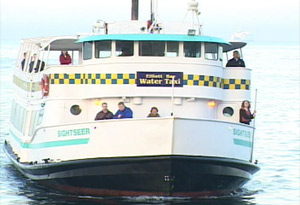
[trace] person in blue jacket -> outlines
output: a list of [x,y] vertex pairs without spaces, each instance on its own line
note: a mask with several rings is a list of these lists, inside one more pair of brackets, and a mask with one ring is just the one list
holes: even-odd
[[114,119],[118,119],[131,118],[133,117],[133,113],[131,109],[125,106],[126,105],[122,102],[119,102],[118,104],[119,110],[115,113],[114,118]]

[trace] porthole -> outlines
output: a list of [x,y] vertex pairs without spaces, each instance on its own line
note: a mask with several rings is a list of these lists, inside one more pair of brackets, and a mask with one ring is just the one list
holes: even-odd
[[70,112],[74,115],[79,115],[81,113],[81,109],[79,105],[74,105],[70,108]]
[[223,115],[226,117],[231,117],[234,113],[234,111],[232,107],[225,107],[223,110]]

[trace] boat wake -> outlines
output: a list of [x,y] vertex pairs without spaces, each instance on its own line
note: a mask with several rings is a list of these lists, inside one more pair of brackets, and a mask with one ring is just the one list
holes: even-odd
[[[217,196],[195,197],[172,197],[152,196],[122,197],[105,197],[83,196],[78,196],[70,195],[67,197],[69,201],[76,203],[86,203],[91,204],[95,203],[106,204],[200,204],[198,203],[205,204],[234,204],[249,205],[256,204],[248,201],[254,200],[255,195],[261,191],[259,190],[249,190],[245,188],[241,188],[232,192],[230,195],[222,196]],[[62,197],[62,195],[59,196]],[[66,197],[66,195],[63,196]]]

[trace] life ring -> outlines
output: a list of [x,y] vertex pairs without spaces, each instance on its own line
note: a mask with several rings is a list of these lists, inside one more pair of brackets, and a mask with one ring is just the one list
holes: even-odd
[[44,96],[48,96],[49,92],[49,79],[48,75],[43,75],[42,82],[41,80],[42,94]]

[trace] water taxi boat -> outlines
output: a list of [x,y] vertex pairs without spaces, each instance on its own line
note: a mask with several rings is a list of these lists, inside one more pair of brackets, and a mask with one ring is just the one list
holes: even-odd
[[[222,195],[227,194],[243,186],[259,168],[252,160],[254,135],[254,126],[239,123],[239,109],[243,100],[251,100],[251,69],[244,67],[224,67],[223,54],[246,45],[241,42],[228,42],[220,38],[200,35],[201,30],[193,28],[186,30],[186,34],[168,34],[161,25],[153,19],[149,23],[135,20],[127,24],[125,33],[120,32],[123,24],[111,24],[100,21],[94,25],[94,33],[87,35],[36,38],[23,40],[13,77],[13,97],[10,125],[10,134],[5,141],[4,149],[14,165],[22,174],[31,179],[58,190],[76,194],[107,196],[193,196]],[[133,111],[133,118],[102,120],[93,120],[105,101],[111,111],[118,110],[118,102],[122,102]],[[63,49],[71,54],[72,63],[68,65],[59,65],[58,56]],[[158,107],[160,117],[146,118],[152,106]],[[197,13],[197,2],[191,1],[188,10]],[[57,60],[51,57],[57,55]]]

